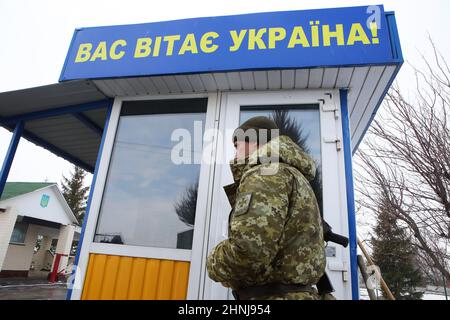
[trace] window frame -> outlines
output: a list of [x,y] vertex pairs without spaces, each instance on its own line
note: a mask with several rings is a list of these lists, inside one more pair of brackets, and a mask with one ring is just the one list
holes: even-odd
[[[9,244],[16,245],[25,245],[26,241],[26,238],[30,224],[28,222],[24,221],[20,221],[16,220],[15,224],[11,233]],[[23,241],[13,241],[12,236],[13,238],[14,230],[16,230],[18,226],[23,226],[25,230],[22,230],[20,231],[24,233],[20,235],[23,237]]]
[[[321,147],[322,159],[325,157],[325,146],[332,156],[328,161],[336,166],[328,166],[322,161],[322,174],[324,178],[332,172],[329,185],[323,184],[323,201],[325,218],[333,227],[335,232],[348,235],[344,156],[344,151],[336,152],[334,140],[339,139],[343,144],[339,90],[305,89],[304,90],[224,91],[195,94],[150,95],[127,97],[115,97],[98,158],[98,166],[95,174],[90,207],[84,232],[80,239],[83,243],[80,250],[78,264],[73,284],[71,299],[80,300],[90,253],[98,253],[112,255],[135,254],[144,258],[161,257],[184,259],[190,263],[189,281],[187,299],[232,299],[229,290],[217,283],[214,289],[206,271],[206,257],[217,242],[217,235],[225,227],[217,213],[217,197],[222,188],[221,177],[221,164],[215,163],[223,152],[224,141],[231,138],[231,134],[224,134],[225,123],[229,120],[229,101],[243,96],[248,102],[244,105],[293,104],[320,104],[320,110],[322,146]],[[178,248],[176,254],[167,249],[163,252],[147,248],[139,251],[132,246],[96,243],[93,240],[110,160],[123,101],[140,100],[187,99],[190,98],[208,98],[205,130],[213,129],[217,132],[210,143],[212,147],[208,163],[202,164],[199,181],[204,181],[204,184],[200,184],[198,193],[204,194],[205,200],[197,202],[197,208],[192,250],[189,257]],[[336,270],[341,268],[349,273],[349,266],[345,264],[349,259],[349,250],[337,247],[337,254],[343,257],[339,260],[330,259],[328,265],[333,264]],[[351,289],[351,281],[347,281],[340,296],[347,297]],[[331,278],[334,285],[338,284],[332,279],[338,277],[342,283],[342,272],[336,272]],[[334,124],[326,129],[322,118],[325,117]],[[333,201],[327,201],[327,195],[334,192]],[[336,213],[333,217],[325,216],[333,209]],[[240,120],[238,112],[236,123]]]
[[[155,110],[145,113],[139,110],[145,109],[146,105],[131,106],[131,109],[139,109],[125,113],[123,107],[126,107],[127,102],[144,102],[155,100],[159,104],[161,108],[165,108],[163,101],[170,103],[176,100],[190,100],[201,99],[205,100],[205,112],[198,112],[199,109],[195,104],[194,105],[198,110],[191,112],[196,114],[200,113],[205,115],[205,124],[203,130],[206,130],[206,126],[208,107],[208,97],[190,97],[192,98],[142,99],[123,99],[120,109],[119,118],[113,144],[111,151],[109,164],[106,173],[106,178],[101,199],[94,233],[94,237],[92,241],[93,251],[100,254],[108,254],[110,245],[114,245],[114,243],[95,241],[95,236],[102,236],[97,231],[102,213],[102,204],[106,189],[114,153],[115,144],[118,140],[118,131],[122,117],[150,116],[157,115],[187,113],[181,107],[177,105],[174,110],[170,109],[166,111],[159,112]],[[169,259],[181,261],[190,261],[190,251],[193,249],[187,249],[170,247],[166,247],[154,245],[134,244],[115,244],[114,252],[120,252],[122,256],[135,256],[148,258],[157,257],[163,257],[160,259]],[[197,203],[203,199],[198,191]],[[199,170],[199,182],[201,173],[201,164]],[[96,244],[105,244],[106,246],[99,246]],[[198,213],[198,209],[196,207],[196,217]],[[127,247],[125,250],[118,247]],[[195,224],[192,230],[195,230]],[[188,103],[195,103],[191,101]]]
[[[201,262],[204,252],[208,230],[207,214],[211,205],[212,182],[213,158],[213,151],[208,159],[201,164],[199,180],[199,185],[192,250],[150,247],[97,243],[93,241],[99,216],[100,209],[115,140],[116,136],[123,102],[130,101],[160,100],[206,98],[207,102],[206,121],[204,131],[217,128],[218,100],[218,92],[211,93],[201,93],[133,96],[127,97],[115,97],[111,112],[100,158],[89,212],[84,233],[83,242],[80,251],[78,264],[71,296],[71,300],[80,300],[90,254],[121,255],[145,258],[165,259],[190,262],[189,281],[187,299],[199,299],[200,277],[205,272]],[[209,143],[214,146],[216,142],[215,134],[213,138]]]
[[[241,106],[300,105],[318,105],[320,123],[322,179],[322,193],[324,217],[333,227],[333,231],[348,236],[344,160],[344,153],[342,149],[338,150],[337,139],[341,146],[343,139],[341,121],[341,110],[338,90],[305,89],[300,90],[247,91],[229,92],[223,92],[221,96],[220,121],[220,131],[222,135],[217,148],[223,151],[225,159],[220,159],[222,164],[218,164],[214,175],[213,205],[211,213],[211,220],[210,235],[207,250],[209,254],[220,241],[227,239],[228,223],[228,213],[224,206],[228,202],[222,190],[222,186],[232,182],[229,175],[229,167],[225,160],[230,159],[234,151],[231,141],[232,130],[238,126]],[[343,282],[341,271],[350,273],[349,267],[346,263],[349,259],[349,253],[348,249],[336,246],[336,257],[327,259],[327,264],[337,268],[329,275],[340,296],[348,296],[347,291],[351,289],[351,281]],[[233,299],[232,295],[230,290],[212,281],[205,273],[203,299]]]

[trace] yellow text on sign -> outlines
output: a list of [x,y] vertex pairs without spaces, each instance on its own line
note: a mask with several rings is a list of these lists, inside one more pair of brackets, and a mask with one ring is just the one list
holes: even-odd
[[94,50],[92,43],[84,43],[80,44],[77,53],[75,60],[76,63],[90,61],[102,60],[104,61],[110,59],[114,60],[118,60],[122,58],[125,54],[124,47],[126,47],[127,43],[124,39],[115,40],[109,47],[106,41],[100,41]]
[[353,23],[350,27],[348,32],[344,32],[344,24],[338,24],[333,25],[323,24],[321,25],[320,21],[309,21],[309,27],[297,26],[287,29],[283,27],[277,27],[253,29],[230,30],[229,33],[232,43],[229,48],[229,51],[234,52],[240,50],[258,50],[275,49],[281,46],[291,49],[298,46],[306,48],[313,47],[330,47],[334,43],[338,46],[351,46],[360,43],[364,45],[379,44],[379,42],[376,23],[370,23],[370,30],[371,34],[368,34],[361,23]]
[[185,53],[198,54],[200,51],[204,53],[213,53],[218,49],[218,45],[213,43],[213,40],[219,37],[219,34],[215,32],[207,32],[200,37],[199,42],[194,33],[189,33],[182,39],[180,35],[157,36],[154,39],[149,37],[141,38],[137,38],[134,54],[134,58],[143,58],[151,56],[156,57],[160,56],[161,50],[163,50],[162,55],[169,56],[173,56],[176,46],[180,48],[176,52],[177,55],[184,55]]
[[[251,51],[258,50],[269,50],[279,48],[286,48],[291,49],[299,47],[308,48],[312,47],[351,46],[358,44],[367,45],[379,45],[378,28],[377,23],[371,23],[368,30],[360,23],[353,23],[346,29],[343,24],[322,24],[317,20],[311,20],[308,26],[294,26],[289,28],[279,27],[252,29],[229,30],[227,35],[229,42],[228,50],[232,52],[243,50]],[[150,57],[168,56],[204,53],[208,54],[216,52],[220,47],[215,40],[220,36],[218,32],[211,31],[197,35],[193,33],[165,35],[153,37],[139,37],[134,42],[134,48],[128,50],[134,59],[138,59]],[[95,46],[91,43],[83,43],[79,45],[74,63],[113,60],[118,60],[124,57],[126,53],[127,40],[120,39],[113,42],[101,41]]]

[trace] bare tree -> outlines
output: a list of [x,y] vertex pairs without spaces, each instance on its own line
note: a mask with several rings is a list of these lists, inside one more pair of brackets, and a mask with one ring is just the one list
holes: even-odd
[[413,239],[413,244],[417,247],[419,259],[424,268],[423,272],[433,278],[437,269],[442,280],[442,275],[450,279],[449,265],[450,257],[449,243],[450,235],[450,132],[449,124],[450,90],[450,69],[444,58],[438,51],[430,38],[434,55],[431,59],[423,57],[425,67],[420,69],[410,65],[415,75],[415,95],[411,98],[406,96],[397,85],[393,86],[384,102],[381,114],[377,117],[369,131],[364,144],[355,157],[357,201],[362,210],[376,215],[376,209],[382,205],[406,228]]

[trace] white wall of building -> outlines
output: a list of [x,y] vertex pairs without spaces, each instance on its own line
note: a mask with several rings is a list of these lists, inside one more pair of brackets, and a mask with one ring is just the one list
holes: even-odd
[[7,253],[3,265],[2,270],[27,271],[30,269],[31,262],[33,257],[34,251],[33,251],[36,243],[38,232],[38,226],[31,224],[28,227],[25,239],[24,244],[10,244],[8,248]]
[[[42,269],[47,267],[51,268],[51,264],[53,263],[53,256],[47,251],[51,248],[52,238],[48,236],[43,236],[42,241],[41,239],[40,249],[34,254],[32,259],[35,271],[39,271]],[[50,266],[47,265],[50,264]]]
[[65,269],[68,263],[68,257],[70,253],[72,243],[74,236],[75,227],[71,225],[66,225],[68,226],[61,226],[56,249],[56,253],[59,254],[63,254],[67,256],[62,256],[58,267],[58,272],[59,272]]
[[12,207],[7,207],[0,204],[0,208],[6,209],[6,212],[0,212],[0,272],[3,268],[3,264],[7,253],[12,232],[17,218],[18,212],[16,208]]
[[[54,185],[12,198],[0,201],[0,207],[7,210],[4,212],[0,212],[0,271],[28,271],[34,258],[37,263],[38,271],[42,268],[48,259],[46,252],[50,245],[52,238],[58,238],[57,253],[69,254],[76,227],[72,225],[76,220],[62,195],[56,185]],[[59,229],[31,224],[29,224],[25,239],[24,244],[10,244],[11,235],[13,231],[18,215],[24,216],[57,223],[61,225]],[[38,235],[46,236],[47,240],[43,243],[44,247],[41,253],[34,256],[34,249]],[[41,201],[44,195],[49,197],[48,205],[41,205]],[[68,258],[63,258],[60,264],[61,269],[65,268]]]
[[[21,215],[44,220],[62,224],[65,225],[76,223],[76,219],[69,216],[67,210],[73,215],[63,199],[61,194],[55,185],[41,189],[25,194],[12,198],[0,201],[0,207],[4,207],[8,206],[15,207],[19,213]],[[40,204],[43,195],[47,195],[50,196],[47,207],[42,207]]]

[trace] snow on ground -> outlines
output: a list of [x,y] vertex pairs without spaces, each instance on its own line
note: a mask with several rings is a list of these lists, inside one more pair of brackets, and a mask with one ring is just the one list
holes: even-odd
[[[422,298],[422,300],[446,300],[445,294],[443,293],[429,292],[425,292]],[[360,291],[360,300],[370,300],[367,292],[366,288],[361,288]],[[378,292],[378,296],[380,296],[382,295],[380,291]],[[449,298],[450,300],[450,295]]]
[[427,292],[423,295],[422,300],[446,300],[446,298],[444,294],[428,293]]

